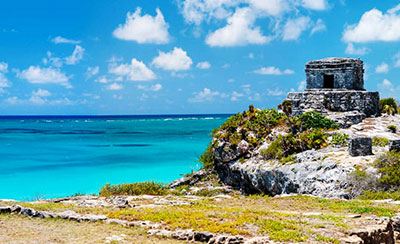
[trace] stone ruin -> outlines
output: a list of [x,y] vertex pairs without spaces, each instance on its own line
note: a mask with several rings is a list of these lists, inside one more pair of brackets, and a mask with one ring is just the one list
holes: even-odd
[[325,59],[309,61],[306,65],[306,78],[307,86],[304,92],[289,92],[287,99],[292,102],[292,114],[296,116],[308,111],[316,111],[328,117],[337,122],[340,126],[345,128],[361,122],[365,117],[374,117],[380,115],[379,102],[379,93],[364,90],[364,77],[363,60],[351,58],[327,58]]

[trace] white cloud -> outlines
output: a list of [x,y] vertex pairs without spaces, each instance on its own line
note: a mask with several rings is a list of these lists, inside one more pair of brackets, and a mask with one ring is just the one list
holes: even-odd
[[267,0],[269,1],[263,0],[248,0],[249,3],[251,7],[257,10],[272,16],[276,16],[280,15],[284,12],[289,9],[288,1],[284,0]]
[[67,57],[65,60],[66,60],[66,64],[70,65],[74,65],[78,63],[83,57],[83,56],[85,49],[78,45],[76,45],[74,50],[71,56]]
[[306,80],[302,80],[299,84],[298,89],[298,91],[304,91],[305,88],[306,90]]
[[157,15],[153,17],[149,15],[141,15],[141,8],[137,8],[133,14],[129,13],[127,15],[126,21],[124,25],[119,25],[119,27],[114,30],[113,34],[116,38],[129,41],[135,41],[141,44],[144,43],[148,43],[163,44],[168,43],[170,38],[168,31],[169,26],[165,21],[163,15],[159,9],[156,9]]
[[81,41],[69,39],[59,36],[58,36],[52,39],[52,41],[53,43],[58,44],[64,43],[73,44],[79,44]]
[[231,7],[235,7],[244,0],[183,0],[180,7],[183,15],[187,23],[193,23],[199,25],[202,21],[207,20],[207,21],[213,18],[220,19],[224,19],[228,17],[232,14]]
[[106,87],[107,90],[119,90],[123,89],[123,86],[121,84],[115,83],[113,83],[107,86]]
[[227,18],[227,24],[225,27],[221,28],[210,34],[206,37],[206,42],[209,46],[216,47],[216,46],[221,47],[242,46],[250,44],[264,44],[269,42],[272,38],[263,35],[259,27],[254,27],[254,23],[256,18],[255,13],[249,8],[238,8],[232,17]]
[[389,80],[385,79],[381,82],[383,83],[378,83],[377,86],[379,91],[383,97],[398,97],[398,92],[396,92],[396,90],[393,84]]
[[395,64],[394,62],[394,66],[397,67],[395,68],[400,67],[400,52],[396,53],[393,57]]
[[51,94],[48,90],[42,89],[39,88],[37,91],[33,91],[32,94],[32,95],[42,97],[46,97],[51,96]]
[[138,89],[148,91],[155,91],[153,92],[160,91],[162,89],[162,85],[160,84],[156,84],[151,86],[147,87],[149,86],[139,85],[137,87]]
[[9,97],[5,99],[5,103],[6,102],[10,104],[17,104],[21,103],[21,101],[18,97],[14,96],[13,97]]
[[0,62],[0,72],[7,73],[8,71],[8,64],[4,62]]
[[209,62],[205,61],[206,62],[199,62],[196,67],[200,69],[208,69],[212,66],[211,65]]
[[43,58],[43,62],[46,66],[48,64],[50,65],[58,68],[62,67],[63,64],[61,59],[57,57],[54,57],[50,51],[48,51],[47,54],[47,58]]
[[86,76],[88,79],[93,76],[97,75],[99,72],[99,66],[94,66],[96,67],[88,67],[87,69]]
[[253,53],[249,53],[247,57],[250,59],[254,59],[254,54]]
[[121,100],[123,99],[123,96],[122,95],[118,95],[114,94],[113,97],[114,99]]
[[7,78],[3,73],[0,73],[0,93],[4,91],[3,88],[11,87],[10,86],[11,84]]
[[231,96],[231,101],[238,101],[240,97],[242,97],[245,95],[242,93],[238,93],[240,92],[233,91],[232,95]]
[[305,17],[304,16],[294,19],[289,19],[284,26],[283,35],[282,39],[285,40],[297,40],[303,32],[311,26],[311,20],[309,16]]
[[173,51],[167,53],[160,51],[159,50],[159,55],[153,59],[152,64],[158,68],[160,68],[166,70],[178,71],[191,69],[190,68],[192,64],[192,60],[188,55],[187,57],[187,52],[183,50],[180,48],[175,47]]
[[132,81],[146,81],[155,79],[156,77],[152,70],[151,70],[141,61],[136,60],[138,59],[133,58],[130,64],[122,64],[118,65],[114,63],[109,66],[109,73],[117,75],[126,77],[127,80]]
[[275,90],[267,89],[267,95],[270,96],[280,96],[284,95],[284,93],[281,89],[277,88],[273,89]]
[[376,67],[375,72],[378,73],[388,73],[389,69],[389,65],[386,63],[384,62],[382,63]]
[[365,47],[359,48],[355,48],[353,44],[354,43],[348,43],[345,51],[346,54],[355,55],[364,55],[368,53],[369,51],[369,49]]
[[110,82],[110,80],[105,76],[101,76],[99,77],[94,81],[105,84],[106,83]]
[[353,25],[347,26],[343,34],[342,39],[346,42],[362,43],[366,42],[383,41],[387,42],[392,41],[400,41],[400,15],[397,13],[400,9],[400,4],[395,7],[389,10],[385,13],[383,13],[379,10],[375,8],[364,13],[358,23]]
[[313,27],[311,31],[311,35],[315,34],[314,33],[326,30],[326,25],[324,23],[322,19],[318,19],[314,26]]
[[188,101],[192,103],[205,102],[209,102],[214,101],[216,97],[220,97],[222,94],[216,91],[213,91],[208,88],[204,88],[202,91],[195,93],[193,98],[189,98]]
[[284,69],[286,70],[282,71],[280,69],[273,66],[268,66],[270,67],[263,67],[257,70],[253,71],[254,73],[264,75],[287,75],[294,74],[294,71],[289,69]]
[[64,86],[67,88],[72,88],[71,84],[68,82],[70,78],[60,71],[61,70],[50,68],[42,68],[39,66],[31,66],[27,69],[17,73],[17,75],[20,79],[24,79],[31,83],[36,84],[56,84]]
[[305,9],[306,8],[314,10],[325,10],[327,7],[327,2],[326,4],[325,0],[302,0],[302,5]]

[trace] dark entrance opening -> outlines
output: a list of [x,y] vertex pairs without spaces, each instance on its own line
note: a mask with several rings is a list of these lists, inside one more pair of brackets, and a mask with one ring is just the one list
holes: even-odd
[[334,75],[324,75],[324,81],[323,88],[334,88]]

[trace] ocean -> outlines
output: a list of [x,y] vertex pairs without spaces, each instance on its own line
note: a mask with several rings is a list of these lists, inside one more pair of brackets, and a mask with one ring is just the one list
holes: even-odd
[[184,174],[198,169],[202,166],[197,160],[210,142],[212,129],[220,126],[230,115],[153,115],[151,116],[6,116],[0,117],[0,199],[32,200],[40,198],[53,198],[73,195],[77,193],[82,194],[98,193],[101,186],[107,183],[116,184],[153,180],[158,182],[167,183],[179,178]]

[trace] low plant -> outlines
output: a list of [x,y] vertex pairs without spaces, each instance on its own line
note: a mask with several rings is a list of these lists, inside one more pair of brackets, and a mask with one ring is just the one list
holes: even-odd
[[303,114],[297,117],[300,122],[301,130],[302,131],[309,129],[326,129],[324,130],[331,129],[337,129],[338,125],[332,120],[324,116],[317,112],[313,111],[310,111]]
[[379,104],[380,109],[382,113],[385,113],[393,115],[397,113],[398,113],[398,108],[396,100],[393,98],[382,98],[384,99],[380,99]]
[[102,187],[99,193],[100,196],[104,196],[107,197],[115,195],[145,195],[143,194],[150,195],[164,195],[168,194],[169,191],[165,184],[152,181],[146,181],[148,182],[143,182],[126,184],[110,185],[112,184],[108,183]]
[[337,133],[333,135],[331,139],[331,143],[334,145],[339,146],[346,146],[348,143],[349,136],[347,134],[341,133]]
[[396,190],[398,191],[366,191],[362,194],[358,196],[359,199],[368,200],[377,200],[392,199],[396,201],[399,201],[400,199],[400,190]]
[[376,175],[368,173],[363,169],[357,166],[356,166],[354,171],[353,171],[348,175],[347,180],[348,181],[350,186],[349,190],[349,194],[351,198],[355,198],[360,195],[364,193],[366,191],[373,191],[377,190],[378,185],[377,184],[378,179]]
[[214,163],[214,158],[213,149],[212,145],[209,145],[206,150],[200,157],[198,161],[202,163],[203,168],[209,168],[213,167]]
[[390,129],[388,130],[392,132],[392,133],[396,133],[397,131],[397,127],[394,125],[390,125],[386,128]]
[[398,189],[400,186],[400,152],[389,151],[382,155],[377,159],[375,160],[374,164],[378,169],[378,173],[382,174],[377,182],[387,189]]
[[372,140],[372,144],[373,146],[384,147],[388,145],[389,145],[389,139],[381,137],[373,137]]

